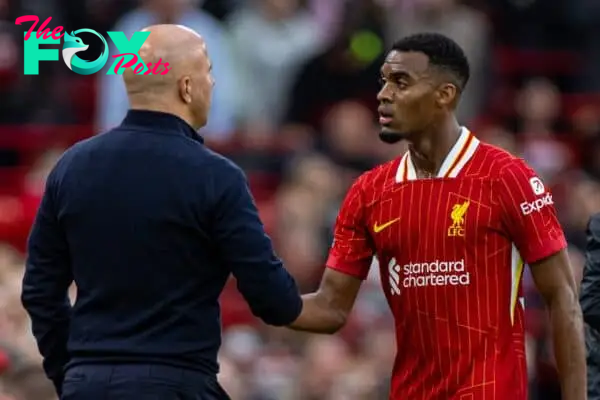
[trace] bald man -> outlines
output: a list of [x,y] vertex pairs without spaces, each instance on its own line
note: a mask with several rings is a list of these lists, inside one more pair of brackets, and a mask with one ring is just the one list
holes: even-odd
[[[271,241],[265,233],[243,172],[228,160],[207,149],[196,131],[206,124],[213,84],[206,47],[201,37],[183,26],[162,25],[146,28],[151,32],[139,54],[146,64],[168,63],[168,74],[135,75],[130,67],[123,75],[132,107],[120,127],[77,144],[66,152],[48,177],[46,190],[30,236],[22,300],[32,320],[33,332],[44,360],[44,369],[64,400],[228,399],[215,377],[218,371],[217,354],[221,341],[218,297],[231,273],[254,314],[270,325],[283,326],[295,321],[303,306],[295,283],[273,252]],[[77,300],[71,307],[66,293],[73,281],[77,287]]]

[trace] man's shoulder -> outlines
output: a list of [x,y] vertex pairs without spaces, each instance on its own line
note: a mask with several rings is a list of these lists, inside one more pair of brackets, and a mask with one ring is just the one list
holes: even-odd
[[226,156],[208,148],[203,145],[202,152],[202,169],[206,171],[208,179],[213,184],[213,188],[218,192],[227,192],[231,190],[238,191],[240,187],[248,184],[246,174],[240,166]]
[[[184,136],[178,136],[176,140],[170,140],[168,146],[159,146],[159,152],[152,151],[148,154],[161,154],[161,157],[169,157],[183,168],[182,172],[191,168],[194,171],[205,170],[223,177],[230,177],[234,175],[243,175],[241,168],[225,156],[210,149],[201,142]],[[80,141],[74,144],[66,150],[57,164],[64,168],[78,160],[88,159],[87,155],[95,153],[100,154],[112,155],[114,160],[122,159],[122,151],[130,155],[131,147],[144,137],[139,138],[125,134],[131,131],[125,128],[117,127],[108,131]],[[147,151],[145,146],[139,146],[141,152]]]
[[203,146],[203,153],[208,161],[213,167],[215,169],[231,174],[237,174],[244,175],[244,172],[240,166],[226,156],[211,149]]
[[68,147],[59,158],[54,167],[53,171],[53,175],[60,174],[64,173],[65,169],[79,153],[86,151],[92,147],[96,137],[95,136],[77,142]]

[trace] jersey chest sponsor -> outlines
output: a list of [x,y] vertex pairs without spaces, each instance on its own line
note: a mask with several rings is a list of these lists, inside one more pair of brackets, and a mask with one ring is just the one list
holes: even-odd
[[391,295],[400,295],[402,288],[416,288],[433,287],[456,286],[468,286],[471,282],[471,273],[465,269],[465,259],[451,260],[439,260],[420,262],[410,262],[403,264],[399,264],[393,257],[388,264],[388,272]]

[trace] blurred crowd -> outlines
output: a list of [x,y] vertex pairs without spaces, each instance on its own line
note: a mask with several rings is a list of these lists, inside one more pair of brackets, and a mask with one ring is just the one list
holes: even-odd
[[[600,2],[583,0],[241,0],[0,0],[0,400],[54,400],[53,388],[44,377],[27,318],[19,302],[26,238],[38,206],[47,174],[67,145],[118,124],[128,107],[121,78],[100,73],[83,77],[68,70],[62,62],[41,62],[39,75],[23,75],[23,34],[30,26],[15,26],[16,17],[36,13],[42,21],[52,15],[51,28],[61,24],[68,31],[89,27],[103,34],[111,29],[129,34],[153,23],[181,23],[204,35],[213,64],[216,83],[210,122],[202,132],[210,146],[232,158],[246,170],[262,217],[279,254],[304,291],[316,289],[323,269],[338,208],[350,183],[362,172],[403,152],[406,144],[388,145],[378,142],[375,113],[379,68],[387,48],[402,35],[422,31],[435,31],[447,34],[463,46],[472,64],[472,77],[459,110],[460,121],[481,138],[526,159],[553,190],[555,203],[570,245],[569,253],[576,276],[581,277],[586,222],[600,205]],[[386,399],[395,350],[393,324],[379,285],[376,259],[346,328],[337,336],[308,335],[266,327],[255,320],[231,282],[221,299],[224,331],[220,380],[235,400],[339,400]],[[529,276],[525,275],[527,326],[527,350],[532,399],[560,399],[545,311]],[[79,56],[95,59],[100,52],[92,46]],[[415,212],[422,212],[420,204],[414,204]]]

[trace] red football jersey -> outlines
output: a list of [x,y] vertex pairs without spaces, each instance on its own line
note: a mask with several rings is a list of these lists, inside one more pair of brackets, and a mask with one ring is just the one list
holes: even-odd
[[465,128],[445,159],[436,178],[418,179],[409,153],[362,175],[350,188],[337,219],[333,244],[326,266],[365,280],[374,255],[378,258],[382,286],[395,319],[397,352],[392,379],[390,398],[395,400],[452,399],[526,400],[528,383],[524,344],[523,303],[520,286],[524,262],[533,263],[566,248],[566,241],[555,212],[552,197],[534,171],[523,161],[498,148],[481,142]]

